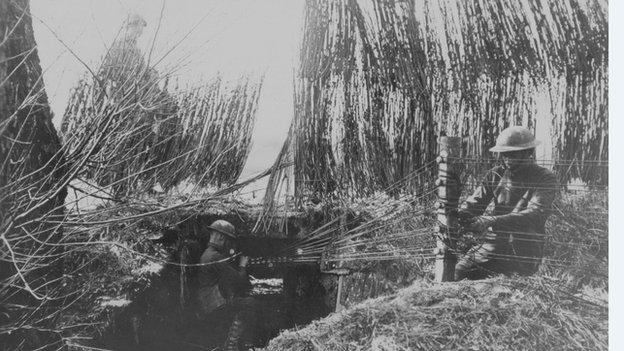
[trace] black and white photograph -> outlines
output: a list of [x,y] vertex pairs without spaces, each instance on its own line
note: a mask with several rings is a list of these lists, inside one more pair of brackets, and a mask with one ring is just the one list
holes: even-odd
[[618,350],[624,342],[616,333],[624,312],[619,306],[618,268],[618,208],[617,172],[618,136],[619,90],[618,46],[617,11],[605,0],[0,0],[0,351],[257,351]]

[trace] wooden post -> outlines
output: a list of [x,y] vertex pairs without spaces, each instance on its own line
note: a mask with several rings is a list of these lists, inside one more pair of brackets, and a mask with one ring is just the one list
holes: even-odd
[[[341,303],[343,286],[344,284],[344,275],[339,275],[337,285],[337,294],[336,299],[335,312],[338,312],[344,309],[344,307]],[[346,234],[347,218],[346,214],[346,210],[343,210],[340,221],[340,227],[341,237],[344,237]],[[344,261],[339,261],[337,269],[341,269],[344,265]]]
[[437,246],[435,250],[436,257],[435,266],[435,282],[453,281],[455,266],[457,259],[451,248],[455,247],[456,236],[458,224],[456,216],[453,213],[457,210],[460,193],[460,184],[459,177],[460,165],[457,161],[460,155],[461,143],[461,138],[457,137],[448,137],[442,136],[439,141],[440,151],[437,161],[438,163],[438,178],[436,182],[438,189],[437,216],[439,224]]
[[339,312],[344,309],[344,307],[341,303],[342,296],[342,292],[344,281],[343,283],[344,276],[339,274],[338,278],[337,297],[336,299],[335,312]]

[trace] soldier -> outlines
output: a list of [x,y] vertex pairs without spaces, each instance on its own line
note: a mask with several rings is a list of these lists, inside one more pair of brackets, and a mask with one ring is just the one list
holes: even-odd
[[[542,257],[545,234],[545,222],[550,214],[557,187],[556,177],[552,172],[536,164],[534,158],[535,148],[539,143],[528,129],[520,126],[513,126],[502,131],[498,137],[495,146],[489,150],[498,154],[503,164],[488,171],[474,194],[465,201],[458,212],[459,222],[467,232],[486,233],[483,243],[472,247],[466,254],[460,257],[455,268],[455,280],[470,279],[482,279],[497,273],[529,275],[536,272]],[[489,215],[483,214],[493,201],[493,209]]]
[[220,328],[231,319],[224,348],[226,350],[239,350],[242,346],[242,338],[245,328],[250,321],[253,310],[253,302],[250,297],[246,297],[251,287],[246,268],[248,257],[236,255],[236,236],[234,226],[225,220],[217,220],[209,226],[209,239],[207,246],[200,259],[200,266],[197,273],[196,282],[197,290],[196,297],[198,317],[210,328],[212,333],[217,334]]

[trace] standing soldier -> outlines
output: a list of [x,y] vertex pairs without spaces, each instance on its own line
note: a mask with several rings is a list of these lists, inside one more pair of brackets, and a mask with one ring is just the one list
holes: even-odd
[[201,320],[213,335],[218,336],[223,326],[229,327],[224,347],[225,350],[239,350],[242,346],[242,338],[244,330],[250,321],[252,313],[253,303],[250,297],[246,297],[251,287],[246,268],[248,257],[236,255],[236,236],[234,226],[225,220],[218,220],[209,225],[209,239],[207,247],[201,256],[196,281],[197,290],[196,297],[197,307],[196,312]]
[[[487,232],[483,243],[472,247],[464,256],[460,257],[455,268],[455,280],[470,279],[481,279],[498,273],[509,274],[514,273],[529,275],[536,272],[542,257],[545,235],[545,222],[550,214],[557,187],[556,177],[552,172],[536,164],[534,158],[535,148],[539,143],[528,129],[520,126],[513,126],[502,131],[498,137],[495,145],[489,151],[498,153],[504,164],[488,171],[481,183],[472,196],[467,199],[458,212],[459,223],[468,231],[478,233]],[[493,209],[489,215],[483,215],[492,201]]]

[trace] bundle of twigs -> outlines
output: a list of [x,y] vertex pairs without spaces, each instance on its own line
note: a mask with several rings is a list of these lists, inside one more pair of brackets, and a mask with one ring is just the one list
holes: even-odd
[[127,34],[117,41],[103,60],[99,70],[84,77],[73,91],[63,119],[62,130],[63,138],[75,158],[87,150],[94,149],[86,164],[87,168],[79,175],[103,188],[109,188],[116,199],[149,192],[158,183],[165,191],[186,179],[199,186],[231,184],[237,180],[248,155],[262,78],[243,77],[233,88],[218,77],[196,88],[169,88],[170,74],[159,74],[138,48],[135,35]]
[[[570,160],[607,160],[608,121],[607,102],[607,60],[608,56],[607,33],[607,2],[600,0],[569,0],[557,2],[543,0],[503,1],[454,1],[418,0],[415,12],[418,36],[424,42],[422,47],[427,58],[427,75],[432,96],[433,116],[441,132],[465,138],[464,155],[486,156],[500,130],[510,125],[520,124],[536,130],[538,139],[545,143],[547,158]],[[607,184],[607,169],[595,169],[589,164],[582,164],[569,173],[567,165],[554,165],[562,182],[577,176],[590,183]]]
[[[194,209],[212,205],[211,200],[221,200],[257,178],[233,185],[245,160],[261,82],[247,77],[232,89],[216,80],[198,95],[171,93],[167,87],[168,75],[159,75],[136,48],[136,38],[130,33],[115,43],[97,70],[86,66],[90,74],[80,81],[72,96],[63,121],[62,143],[54,129],[42,78],[27,0],[0,1],[0,145],[0,321],[0,349],[26,349],[63,348],[66,329],[58,323],[61,315],[89,292],[76,283],[89,267],[96,264],[101,255],[92,253],[88,248],[102,248],[102,252],[123,252],[137,258],[159,261],[159,257],[107,235],[123,228],[135,228],[148,218],[160,218],[180,209]],[[228,183],[209,195],[195,192],[190,196],[141,202],[140,196],[158,182],[166,189],[187,178],[200,184]],[[126,200],[122,204],[105,202],[104,206],[87,211],[76,204],[82,200],[95,198],[110,200]],[[68,186],[80,193],[65,203]],[[201,167],[210,164],[217,170],[220,162],[228,168],[217,172]],[[188,162],[198,162],[199,168],[187,167]],[[76,186],[76,180],[81,180],[85,187]],[[198,180],[208,173],[203,183]],[[201,144],[198,135],[204,135]],[[65,211],[66,206],[75,211]]]
[[[232,87],[220,77],[216,77],[201,87],[183,92],[179,96],[181,134],[176,140],[174,152],[188,155],[177,161],[181,169],[188,169],[187,176],[191,176],[193,181],[200,185],[212,185],[231,184],[239,178],[249,154],[260,90],[262,85],[262,78],[243,77]],[[176,157],[173,152],[169,157]]]
[[[344,191],[354,195],[369,194],[388,186],[424,163],[433,154],[419,151],[426,149],[426,144],[433,144],[434,132],[424,74],[425,59],[417,44],[413,23],[408,15],[414,9],[406,3],[397,4],[397,10],[390,11],[381,1],[372,3],[373,13],[367,13],[356,1],[329,2],[317,1],[308,3],[299,70],[295,84],[295,124],[291,146],[294,157],[295,195],[302,195],[306,193],[321,194]],[[416,180],[406,185],[418,184]]]
[[[551,159],[578,160],[578,167],[554,165],[563,183],[577,176],[590,183],[604,184],[608,181],[606,169],[595,169],[585,160],[606,160],[608,135],[607,94],[607,5],[603,0],[570,0],[555,2],[542,0],[504,1],[456,1],[420,0],[413,2],[395,1],[309,0],[306,5],[304,30],[299,67],[295,81],[295,115],[286,149],[291,154],[280,159],[295,162],[290,179],[297,199],[308,197],[327,198],[327,194],[365,195],[384,188],[431,159],[437,151],[436,138],[440,134],[464,137],[463,156],[485,157],[500,131],[509,125],[522,124],[536,131],[537,137],[545,143],[545,157]],[[287,172],[275,176],[268,193],[271,202]],[[397,191],[412,191],[420,182],[416,179]]]
[[[28,0],[0,1],[0,349],[34,349],[43,345],[48,341],[50,321],[58,317],[59,290],[62,273],[58,259],[63,253],[62,248],[56,245],[62,234],[58,226],[42,222],[41,217],[54,218],[62,217],[64,212],[63,204],[71,171],[65,161],[63,148],[52,124],[52,117],[42,78],[42,73],[33,32]],[[39,342],[32,344],[33,339]]]

